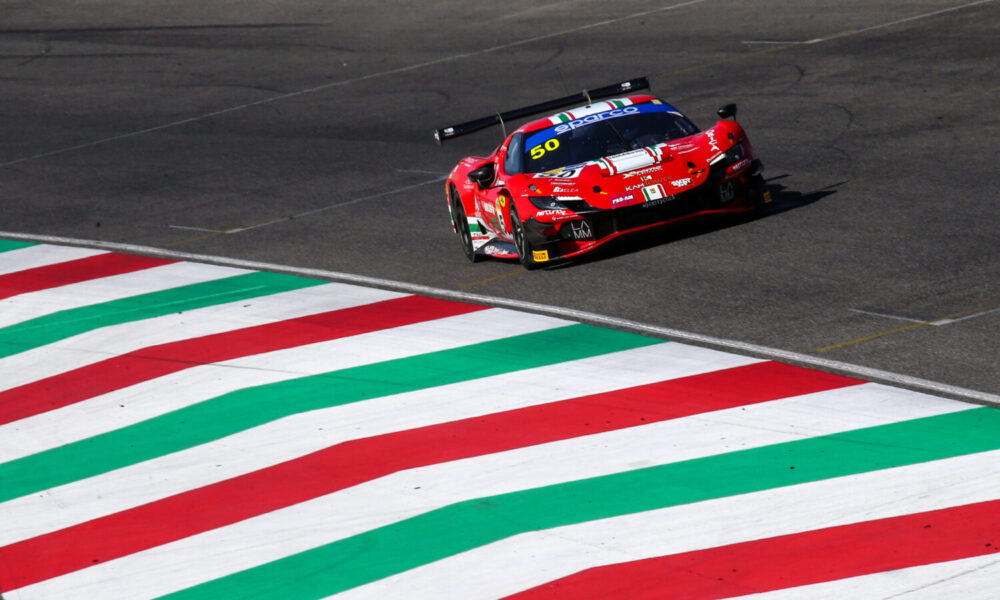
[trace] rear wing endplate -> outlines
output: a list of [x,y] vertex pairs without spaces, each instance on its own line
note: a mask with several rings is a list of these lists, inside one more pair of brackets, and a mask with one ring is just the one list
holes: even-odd
[[511,120],[551,111],[567,106],[584,103],[591,104],[594,100],[626,94],[636,91],[649,88],[649,83],[646,76],[630,80],[564,97],[470,121],[436,130],[434,134],[436,142],[440,144],[450,139],[472,133],[479,130]]

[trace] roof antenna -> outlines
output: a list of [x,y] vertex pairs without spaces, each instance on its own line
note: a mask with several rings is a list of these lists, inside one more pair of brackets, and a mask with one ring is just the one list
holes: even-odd
[[497,113],[497,118],[501,126],[503,133],[503,137],[505,140],[507,136],[505,124],[501,113]]
[[587,103],[588,106],[593,104],[593,103],[589,94],[588,89],[587,91],[586,89],[582,91],[583,95],[586,97]]

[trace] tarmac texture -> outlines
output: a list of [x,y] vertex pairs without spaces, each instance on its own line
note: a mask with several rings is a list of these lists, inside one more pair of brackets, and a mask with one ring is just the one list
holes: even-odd
[[[115,242],[364,275],[581,310],[850,363],[994,394],[1000,392],[1000,219],[998,212],[997,118],[1000,2],[925,0],[867,2],[695,0],[684,2],[519,1],[502,3],[404,2],[229,1],[144,3],[51,1],[6,3],[0,41],[0,231]],[[694,221],[629,238],[586,260],[529,273],[512,262],[468,263],[449,225],[442,180],[462,156],[489,153],[503,135],[497,128],[436,146],[430,133],[436,128],[641,75],[649,76],[654,91],[704,127],[713,123],[717,106],[733,101],[763,163],[774,203],[760,218]]]

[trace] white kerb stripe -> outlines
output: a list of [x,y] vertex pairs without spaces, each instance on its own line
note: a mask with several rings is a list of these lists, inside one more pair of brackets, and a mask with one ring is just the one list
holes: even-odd
[[70,261],[108,253],[108,251],[87,248],[47,245],[35,245],[0,253],[0,275],[8,274]]
[[[5,373],[0,385],[0,392],[148,347],[240,329],[405,296],[401,293],[338,283],[329,283],[207,307],[100,328],[47,345],[0,359],[0,372]],[[5,437],[0,426],[0,438]]]
[[106,277],[19,295],[0,301],[0,327],[5,327],[60,311],[98,304],[149,293],[251,273],[249,270],[195,263],[182,263],[174,263],[134,272]]
[[[870,384],[727,410],[398,472],[351,488],[45,582],[44,592],[60,598],[85,597],[100,589],[102,600],[129,598],[135,581],[141,581],[148,596],[157,596],[202,583],[415,516],[457,502],[707,456],[908,419],[969,409],[968,405]],[[901,484],[880,471],[873,480],[883,483],[880,497]],[[808,504],[807,494],[800,490],[788,495],[798,504]],[[814,528],[828,509],[809,514],[809,526]],[[974,494],[957,486],[952,491],[964,499]],[[755,506],[744,520],[753,523],[761,507]],[[966,473],[972,484],[996,487]],[[925,491],[928,479],[921,476],[912,480]],[[764,503],[768,511],[776,509],[774,498]],[[828,497],[834,488],[825,488],[820,497]],[[869,497],[861,504],[867,509],[873,505]],[[410,597],[414,589],[399,597]],[[718,508],[709,512],[718,517]],[[733,505],[745,506],[739,499]]]

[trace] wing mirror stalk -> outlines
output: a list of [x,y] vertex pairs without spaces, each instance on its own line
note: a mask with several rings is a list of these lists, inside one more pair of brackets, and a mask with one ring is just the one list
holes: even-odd
[[735,121],[735,116],[737,112],[737,105],[733,103],[729,103],[731,104],[726,104],[720,107],[717,111],[718,116],[723,119],[729,118],[733,118]]

